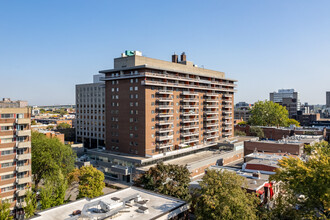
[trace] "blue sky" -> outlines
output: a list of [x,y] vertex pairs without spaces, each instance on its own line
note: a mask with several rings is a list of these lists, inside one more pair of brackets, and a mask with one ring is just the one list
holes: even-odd
[[325,104],[325,91],[330,90],[330,1],[306,1],[302,0],[278,1],[273,0],[211,1],[146,1],[62,0],[46,1],[26,0],[18,1],[0,0],[0,97],[27,100],[31,105],[74,104],[74,88],[75,84],[92,82],[92,75],[101,70],[113,67],[113,58],[117,57],[125,50],[140,50],[147,56],[160,59],[169,60],[172,53],[185,51],[189,60],[200,66],[225,72],[227,77],[238,80],[238,91],[235,96],[235,101],[246,101],[251,103],[260,100],[268,99],[270,92],[283,88],[294,88],[300,92],[302,102],[308,102],[312,104]]

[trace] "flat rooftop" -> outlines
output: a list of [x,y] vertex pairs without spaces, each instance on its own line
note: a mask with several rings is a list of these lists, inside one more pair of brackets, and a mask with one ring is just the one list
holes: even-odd
[[[128,188],[111,193],[92,199],[82,199],[63,205],[39,212],[33,219],[42,220],[60,220],[79,219],[79,217],[86,220],[89,219],[97,219],[96,218],[84,217],[83,213],[74,216],[73,212],[78,210],[83,211],[84,205],[86,207],[96,203],[100,200],[110,205],[110,211],[112,207],[116,207],[127,198],[136,198],[137,193],[141,198],[140,202],[134,201],[130,203],[125,203],[123,209],[110,217],[102,218],[98,218],[98,219],[109,219],[121,220],[132,219],[136,220],[155,219],[162,218],[167,219],[187,210],[188,206],[185,201],[162,195],[136,187],[130,187]],[[97,207],[93,206],[86,209],[89,213],[95,214],[100,213]],[[147,210],[147,212],[141,212],[141,210]]]

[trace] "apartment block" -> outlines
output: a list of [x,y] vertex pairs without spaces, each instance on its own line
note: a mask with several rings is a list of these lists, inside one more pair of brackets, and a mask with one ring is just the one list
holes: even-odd
[[330,108],[330,91],[327,91],[326,94],[326,107],[329,108]]
[[10,202],[12,211],[17,214],[17,213],[21,212],[24,205],[24,197],[26,190],[31,184],[32,180],[31,175],[31,115],[29,107],[11,107],[14,106],[19,106],[19,102],[15,104],[12,100],[12,105],[8,105],[7,100],[6,103],[0,101],[0,152],[1,150],[0,159],[0,196],[2,200],[6,200]]
[[233,105],[236,80],[226,78],[223,72],[201,68],[186,59],[185,53],[181,53],[180,60],[178,55],[172,55],[172,62],[160,60],[142,56],[141,52],[133,51],[124,53],[121,57],[114,59],[114,69],[98,71],[104,75],[106,108],[106,149],[110,151],[138,155],[144,157],[156,157],[168,152],[188,148],[208,147],[216,144],[224,138],[233,136]]
[[300,109],[300,97],[298,92],[297,92],[293,89],[279,89],[278,92],[276,92],[270,93],[270,101],[277,103],[287,108],[289,115],[290,118],[295,118],[297,115],[297,111],[301,110]]
[[76,141],[84,144],[85,147],[90,148],[96,148],[99,146],[105,146],[105,85],[104,81],[100,81],[101,74],[93,76],[93,83],[76,85]]

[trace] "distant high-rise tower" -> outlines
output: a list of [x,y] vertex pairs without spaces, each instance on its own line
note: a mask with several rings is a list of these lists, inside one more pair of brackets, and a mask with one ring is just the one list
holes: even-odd
[[100,78],[104,74],[98,74],[93,76],[93,83],[76,85],[76,136],[77,142],[84,143],[84,146],[88,148],[95,148],[99,146],[105,146],[105,85],[104,81],[101,81]]
[[289,113],[289,117],[292,118],[293,118],[297,115],[297,111],[301,110],[300,109],[300,101],[299,94],[297,91],[296,93],[294,89],[279,89],[278,92],[276,92],[270,93],[270,101],[274,102],[286,107]]
[[329,108],[330,108],[330,91],[327,91],[326,94],[326,107]]

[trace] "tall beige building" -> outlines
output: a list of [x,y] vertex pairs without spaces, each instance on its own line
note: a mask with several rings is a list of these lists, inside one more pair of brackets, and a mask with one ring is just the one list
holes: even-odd
[[24,197],[26,190],[32,183],[31,174],[31,120],[30,109],[27,107],[21,107],[20,101],[14,102],[7,99],[2,100],[4,101],[0,101],[0,152],[1,150],[0,159],[0,196],[2,200],[6,200],[10,202],[12,211],[17,215],[22,212],[22,209],[24,205]]
[[186,55],[182,53],[179,61],[178,55],[172,55],[172,62],[165,61],[142,56],[141,52],[135,51],[128,51],[119,58],[114,59],[114,69],[99,71],[105,75],[106,131],[106,148],[110,151],[139,155],[145,157],[156,157],[170,151],[173,152],[185,148],[197,149],[216,145],[221,139],[233,136],[233,105],[236,80],[226,78],[223,72],[200,68],[186,60]]

